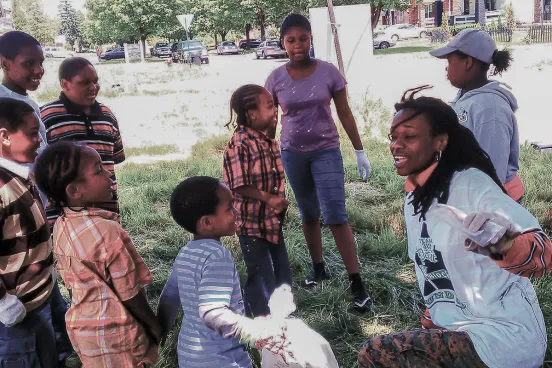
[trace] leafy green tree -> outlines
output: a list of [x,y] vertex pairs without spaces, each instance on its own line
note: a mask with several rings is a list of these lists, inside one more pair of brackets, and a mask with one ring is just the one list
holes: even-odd
[[89,21],[89,33],[95,43],[119,42],[133,42],[140,41],[145,52],[145,41],[148,36],[154,34],[158,34],[163,32],[163,24],[168,21],[174,21],[177,15],[181,13],[182,7],[180,1],[170,0],[87,0],[86,7],[88,11]]
[[12,10],[13,21],[15,29],[25,32],[33,36],[42,44],[52,44],[59,33],[59,23],[44,14],[40,0],[14,0]]
[[82,33],[80,29],[79,17],[76,12],[72,5],[72,0],[60,0],[58,8],[58,14],[61,21],[61,25],[60,34],[65,36],[65,38],[68,44],[73,45],[77,40],[80,44],[82,41]]

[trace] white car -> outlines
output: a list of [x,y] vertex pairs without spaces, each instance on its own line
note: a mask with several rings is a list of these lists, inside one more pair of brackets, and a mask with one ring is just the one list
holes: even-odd
[[239,52],[238,48],[234,42],[232,41],[222,41],[217,47],[217,55],[231,54],[235,54],[235,55],[239,54]]
[[44,46],[43,49],[44,56],[47,58],[65,58],[72,57],[74,56],[74,52],[66,50],[66,49],[62,47],[52,46]]
[[375,49],[387,49],[387,48],[395,46],[396,42],[391,39],[387,34],[381,31],[373,34],[373,45]]
[[401,39],[418,38],[423,38],[427,37],[428,33],[429,33],[427,29],[423,27],[419,27],[415,25],[407,24],[400,24],[394,25],[388,27],[383,30],[384,33],[391,38],[395,42]]

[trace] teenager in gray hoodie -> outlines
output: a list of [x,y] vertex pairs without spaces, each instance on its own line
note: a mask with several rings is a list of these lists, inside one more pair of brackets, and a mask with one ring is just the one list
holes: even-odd
[[488,33],[475,29],[467,29],[462,31],[447,46],[429,52],[433,56],[448,60],[447,76],[452,85],[460,89],[457,96],[452,105],[457,114],[460,122],[472,131],[480,145],[490,157],[500,180],[504,185],[507,192],[514,200],[519,201],[523,195],[525,190],[523,185],[517,174],[519,155],[519,137],[515,113],[518,107],[516,99],[507,85],[487,79],[492,65],[491,76],[499,75],[509,68],[512,58],[509,50],[498,51],[495,43]]

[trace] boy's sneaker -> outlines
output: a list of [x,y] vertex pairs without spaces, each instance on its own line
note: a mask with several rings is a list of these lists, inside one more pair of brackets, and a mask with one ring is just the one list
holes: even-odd
[[320,282],[330,279],[329,275],[327,274],[325,270],[319,273],[315,272],[314,272],[310,275],[304,280],[304,287],[310,288],[314,287]]
[[372,301],[370,295],[364,290],[363,290],[356,293],[354,293],[354,297],[353,304],[354,308],[361,312],[366,312],[370,310],[371,310],[372,305]]
[[353,304],[354,308],[361,312],[366,312],[370,310],[372,306],[372,301],[370,296],[367,292],[364,286],[359,274],[353,274],[349,276],[351,287],[351,291],[353,295]]

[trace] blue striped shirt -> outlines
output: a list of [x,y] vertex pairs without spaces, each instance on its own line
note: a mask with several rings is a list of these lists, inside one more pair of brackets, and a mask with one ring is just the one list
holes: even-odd
[[[244,345],[240,344],[237,337],[226,338],[220,334],[219,327],[223,329],[227,326],[210,326],[209,313],[200,312],[200,308],[216,309],[225,308],[231,318],[226,318],[228,324],[235,324],[237,315],[243,315],[243,303],[238,273],[235,266],[235,262],[231,254],[218,240],[198,240],[191,241],[179,251],[170,276],[161,296],[160,304],[166,304],[168,309],[178,294],[184,313],[177,347],[179,367],[241,368],[252,367],[250,359]],[[218,324],[222,320],[226,324],[225,318],[220,318]]]

